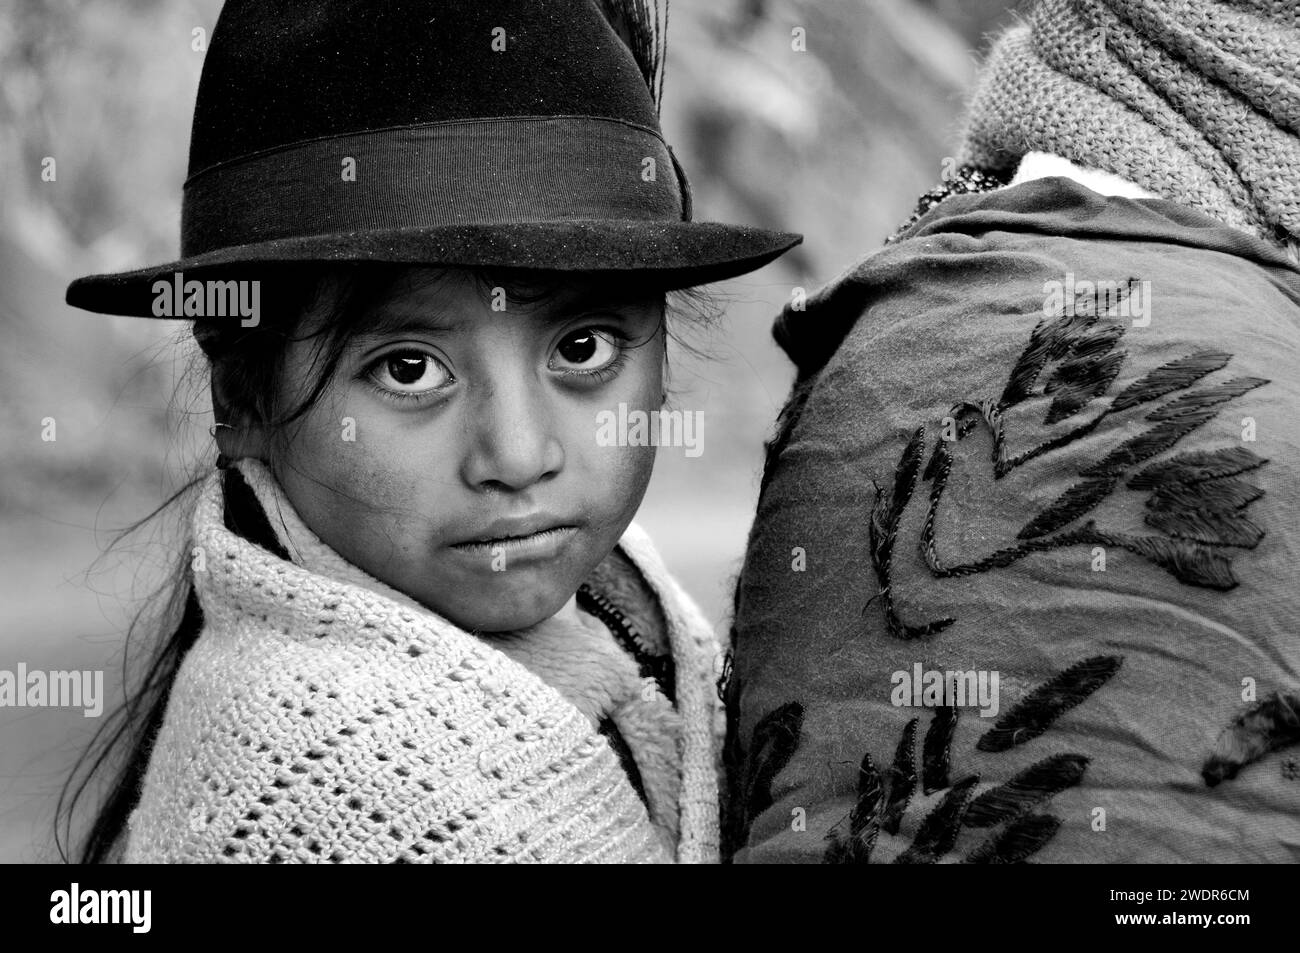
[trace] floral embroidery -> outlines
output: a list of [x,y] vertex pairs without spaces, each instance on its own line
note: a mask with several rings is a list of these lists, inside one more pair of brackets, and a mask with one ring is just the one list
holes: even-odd
[[[1119,348],[1126,327],[1102,316],[1081,297],[1070,311],[1039,323],[1012,371],[999,400],[962,401],[952,407],[953,439],[939,439],[922,471],[928,435],[924,426],[915,429],[897,462],[892,490],[878,487],[869,527],[873,565],[880,587],[878,596],[890,634],[905,641],[932,635],[953,624],[949,618],[911,625],[898,617],[893,598],[891,566],[900,519],[921,480],[930,483],[929,501],[919,543],[925,563],[935,578],[965,576],[1005,567],[1033,553],[1081,544],[1117,547],[1142,556],[1186,584],[1227,591],[1239,584],[1231,569],[1232,549],[1254,549],[1265,532],[1247,516],[1247,509],[1264,491],[1241,477],[1268,462],[1242,446],[1190,451],[1138,468],[1217,416],[1222,405],[1269,381],[1243,376],[1207,385],[1202,379],[1228,365],[1232,355],[1214,350],[1198,351],[1155,368],[1119,392],[1103,409],[1063,433],[1016,453],[1009,447],[1009,414],[1034,397],[1052,397],[1043,419],[1044,426],[1075,419],[1109,391],[1128,354]],[[1013,544],[971,561],[951,564],[941,556],[935,519],[954,466],[953,446],[983,425],[992,436],[992,474],[995,480],[1092,432],[1124,411],[1149,405],[1145,427],[1081,470],[1078,481],[1023,526]],[[1157,533],[1140,535],[1102,527],[1085,517],[1121,487],[1146,493],[1144,522]]]
[[1212,788],[1223,781],[1235,778],[1242,768],[1262,758],[1271,752],[1300,743],[1300,696],[1275,692],[1244,710],[1220,735],[1212,753],[1206,760],[1201,773],[1206,785]]
[[[928,796],[942,790],[947,792],[920,823],[910,845],[894,859],[895,863],[935,863],[953,850],[963,828],[993,830],[991,834],[962,858],[967,863],[1013,863],[1022,861],[1048,843],[1062,824],[1060,818],[1040,812],[1054,795],[1081,782],[1090,759],[1078,753],[1055,754],[1038,761],[1009,780],[975,796],[980,776],[971,774],[951,783],[951,747],[960,709],[946,705],[935,710],[922,747],[922,793]],[[856,803],[849,813],[847,831],[837,824],[828,831],[824,863],[869,863],[880,832],[897,835],[903,815],[916,790],[915,743],[918,719],[912,718],[904,728],[890,768],[879,771],[869,753],[863,757],[859,773]],[[1100,656],[1079,662],[1040,685],[977,740],[978,751],[1001,753],[1039,737],[1064,713],[1087,698],[1119,672],[1121,657]]]

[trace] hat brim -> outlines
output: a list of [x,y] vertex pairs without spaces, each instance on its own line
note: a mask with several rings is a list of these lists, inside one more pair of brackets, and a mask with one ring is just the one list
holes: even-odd
[[189,278],[238,277],[239,267],[318,262],[380,262],[466,267],[489,267],[574,272],[625,273],[647,279],[669,291],[736,277],[764,266],[802,241],[802,235],[712,222],[663,222],[595,220],[491,225],[465,225],[375,230],[296,237],[226,248],[132,271],[84,276],[71,282],[64,298],[68,305],[96,313],[153,317],[154,283],[182,272]]

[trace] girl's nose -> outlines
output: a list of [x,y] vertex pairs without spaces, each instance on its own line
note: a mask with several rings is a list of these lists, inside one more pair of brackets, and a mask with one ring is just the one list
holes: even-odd
[[555,429],[546,396],[528,374],[503,374],[484,384],[478,399],[470,402],[468,423],[469,447],[462,464],[462,478],[475,489],[522,490],[559,472],[564,464],[563,446]]

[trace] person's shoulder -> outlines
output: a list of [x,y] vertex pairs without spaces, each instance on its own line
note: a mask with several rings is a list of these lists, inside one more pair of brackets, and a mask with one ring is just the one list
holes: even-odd
[[1186,253],[1168,260],[1189,259],[1194,252],[1224,253],[1258,266],[1295,270],[1283,248],[1187,205],[1150,193],[1136,185],[1102,171],[1044,160],[1034,175],[1015,179],[1001,189],[951,196],[922,217],[887,250],[860,259],[862,266],[896,257],[932,253],[948,247],[963,254],[973,251],[997,252],[1053,245],[1062,241],[1081,242],[1104,255],[1106,248],[1127,249],[1139,245],[1159,245]]
[[[973,314],[1041,307],[1047,281],[1075,278],[1124,282],[1133,277],[1165,285],[1201,288],[1200,298],[1211,304],[1250,291],[1254,300],[1276,300],[1288,308],[1300,303],[1300,270],[1289,261],[1283,249],[1186,206],[1160,198],[1133,197],[1118,187],[1113,195],[1097,191],[1072,172],[1024,179],[996,189],[952,195],[940,202],[883,248],[871,251],[798,303],[787,304],[774,323],[773,336],[798,368],[801,380],[818,372],[855,329],[869,337],[881,323],[896,320],[923,322],[935,307]],[[1068,170],[1046,166],[1039,171],[1058,173]]]

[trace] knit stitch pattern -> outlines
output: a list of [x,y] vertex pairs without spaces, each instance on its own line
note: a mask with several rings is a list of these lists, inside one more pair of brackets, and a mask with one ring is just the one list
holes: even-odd
[[1005,32],[991,52],[970,107],[960,161],[995,169],[1010,169],[1027,151],[1049,152],[1127,178],[1159,196],[1191,207],[1274,243],[1300,236],[1300,4],[1293,2],[1227,2],[1223,0],[1039,0],[1026,23]]
[[192,517],[193,546],[205,558],[193,574],[205,628],[179,669],[129,830],[125,858],[128,863],[168,862],[365,863],[494,862],[718,862],[717,730],[720,708],[708,690],[717,649],[701,611],[668,574],[645,533],[633,523],[619,544],[661,601],[678,676],[681,770],[676,856],[665,845],[611,748],[580,709],[518,662],[343,560],[301,522],[265,466],[245,459],[238,464],[292,557],[287,561],[225,528],[220,470],[205,482]]
[[[658,688],[653,678],[642,680],[635,660],[617,644],[612,634],[598,619],[581,613],[582,624],[556,627],[552,622],[516,632],[484,634],[479,637],[531,671],[581,710],[593,727],[599,728],[607,717],[621,734],[628,747],[643,789],[650,818],[673,845],[679,835],[677,814],[681,780],[679,744],[682,720],[674,705]],[[626,584],[619,595],[626,595]]]

